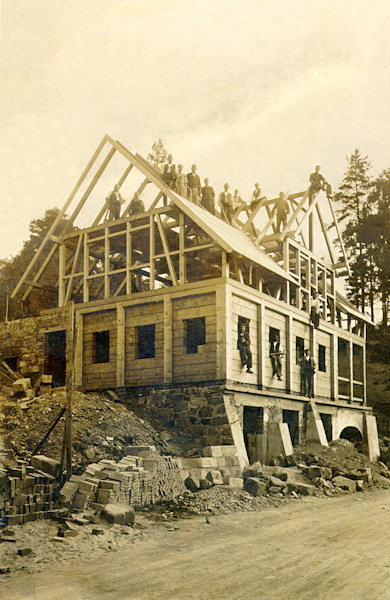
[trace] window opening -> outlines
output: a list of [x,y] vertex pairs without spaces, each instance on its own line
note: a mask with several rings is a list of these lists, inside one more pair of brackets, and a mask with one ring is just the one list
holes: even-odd
[[137,359],[155,358],[155,324],[149,324],[147,325],[137,326]]
[[93,363],[104,363],[109,362],[109,331],[108,330],[104,331],[96,332],[93,333],[94,341],[94,350]]
[[324,372],[326,372],[326,347],[323,345],[319,344],[318,347],[318,370]]
[[197,317],[185,320],[186,326],[186,350],[187,354],[194,354],[198,352],[198,346],[206,344],[206,326],[205,317]]

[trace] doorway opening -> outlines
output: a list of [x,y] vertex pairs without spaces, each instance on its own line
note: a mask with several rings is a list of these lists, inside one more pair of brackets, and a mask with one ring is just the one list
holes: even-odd
[[260,439],[256,436],[263,434],[264,428],[264,416],[262,407],[244,406],[243,409],[243,432],[244,440],[250,464],[259,459],[258,452],[259,443],[255,443]]
[[53,387],[60,387],[65,385],[66,377],[66,330],[61,330],[59,331],[50,332],[45,334],[45,374],[52,374],[52,383]]
[[287,423],[289,430],[291,441],[293,445],[297,445],[299,442],[299,412],[292,410],[283,410],[283,423]]

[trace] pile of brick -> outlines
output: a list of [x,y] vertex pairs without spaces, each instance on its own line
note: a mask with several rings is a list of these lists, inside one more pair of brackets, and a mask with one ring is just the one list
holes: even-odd
[[13,466],[0,465],[0,526],[21,524],[43,519],[49,519],[55,517],[58,511],[55,492],[57,488],[57,481],[55,476],[36,469],[25,462],[12,460]]
[[234,445],[221,445],[204,447],[202,452],[203,456],[197,456],[185,458],[175,458],[176,463],[180,469],[181,474],[187,488],[194,492],[200,489],[205,489],[215,485],[227,485],[237,488],[242,488],[243,484],[242,473],[236,449]]
[[114,460],[104,459],[96,463],[90,464],[81,476],[72,476],[68,482],[61,488],[62,503],[80,511],[90,508],[97,510],[102,510],[106,504],[119,503],[124,503],[136,508],[144,507],[165,500],[170,500],[184,493],[185,489],[179,470],[172,457],[156,455],[154,446],[128,446],[126,455],[118,463]]

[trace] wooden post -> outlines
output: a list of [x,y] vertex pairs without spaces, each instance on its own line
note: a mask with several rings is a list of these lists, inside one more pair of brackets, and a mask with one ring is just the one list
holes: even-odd
[[125,383],[125,309],[123,305],[119,304],[117,307],[117,377],[116,375],[117,383],[117,387],[124,387]]
[[227,338],[226,323],[226,285],[221,285],[216,288],[216,378],[221,381],[226,379],[226,342]]
[[150,276],[149,286],[150,290],[154,290],[155,282],[155,264],[154,260],[155,250],[155,226],[154,215],[152,214],[149,218],[150,225],[149,228],[149,236],[150,234],[149,242]]
[[89,270],[89,252],[88,237],[88,233],[84,233],[84,255],[83,260],[84,258],[83,279],[83,301],[84,303],[89,301],[89,286],[88,282]]
[[348,343],[349,345],[349,375],[350,387],[349,400],[351,404],[353,400],[353,343],[351,339],[350,339]]
[[184,285],[186,281],[186,260],[184,251],[185,247],[184,219],[184,215],[180,210],[179,215],[179,276],[180,284]]
[[331,344],[332,366],[332,396],[333,400],[338,400],[338,338],[337,334],[331,334]]
[[164,374],[164,383],[167,384],[171,383],[173,374],[172,371],[173,360],[172,333],[172,301],[170,295],[165,295],[163,303],[164,311],[164,344],[163,348]]
[[65,448],[66,480],[69,480],[72,474],[72,401],[74,385],[74,303],[72,300],[69,305],[67,324],[67,350],[66,348],[67,360],[66,397],[65,428],[64,436],[65,440]]
[[265,375],[265,364],[266,348],[263,342],[264,334],[264,325],[265,321],[264,308],[264,304],[262,303],[257,306],[258,326],[258,386],[262,388]]
[[109,276],[110,264],[110,240],[108,236],[109,228],[105,226],[104,235],[104,298],[110,298],[110,280]]
[[[366,345],[365,343],[362,347],[363,351],[363,403],[365,404],[367,403],[366,382]],[[363,338],[365,342],[366,340],[366,323],[364,322],[362,323],[363,331]]]
[[132,246],[131,227],[131,223],[128,221],[126,224],[126,293],[127,295],[131,294],[132,290],[131,285],[131,273],[130,268],[132,264]]
[[59,266],[58,289],[58,306],[60,307],[64,306],[65,292],[64,280],[65,270],[65,256],[66,248],[64,244],[59,245]]
[[288,314],[287,319],[287,345],[286,378],[286,388],[289,393],[291,391],[292,383],[293,361],[293,319],[291,314]]
[[74,385],[76,389],[82,389],[83,377],[83,316],[78,310],[75,315],[75,324],[76,338],[75,345],[74,368]]

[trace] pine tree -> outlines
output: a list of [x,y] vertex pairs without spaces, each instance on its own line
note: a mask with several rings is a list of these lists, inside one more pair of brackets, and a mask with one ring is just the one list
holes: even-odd
[[358,308],[364,311],[366,304],[366,296],[367,292],[373,312],[375,279],[373,262],[361,237],[362,224],[367,216],[371,214],[371,207],[367,197],[373,183],[369,174],[371,166],[367,156],[362,156],[356,148],[354,152],[347,159],[348,163],[344,177],[335,196],[335,201],[340,202],[342,206],[338,212],[340,221],[347,221],[343,234],[343,238],[350,261],[352,276],[348,278],[348,296]]

